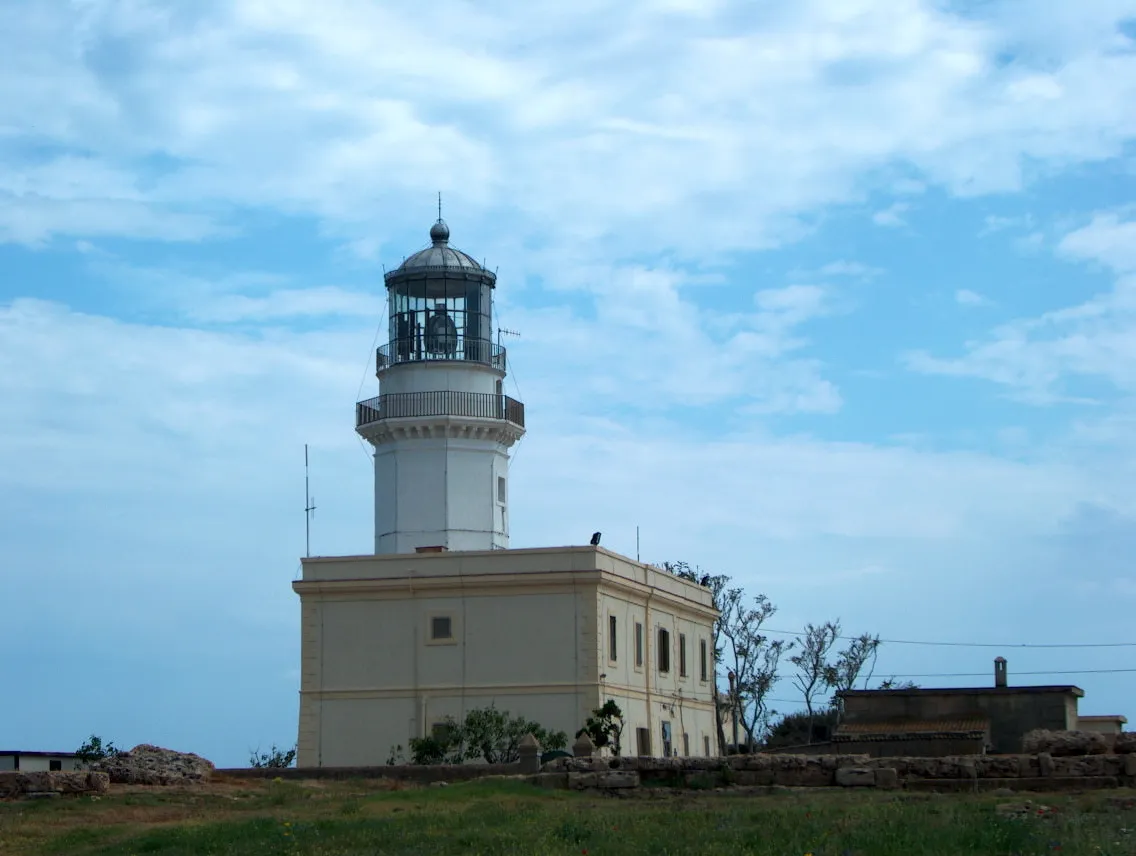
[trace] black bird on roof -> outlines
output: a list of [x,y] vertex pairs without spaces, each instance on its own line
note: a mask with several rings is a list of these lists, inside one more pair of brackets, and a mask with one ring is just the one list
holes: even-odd
[[710,583],[710,574],[704,574],[699,581],[699,584],[703,587],[709,587]]
[[590,542],[591,546],[597,546],[600,544],[601,536],[601,532],[597,531],[592,536]]

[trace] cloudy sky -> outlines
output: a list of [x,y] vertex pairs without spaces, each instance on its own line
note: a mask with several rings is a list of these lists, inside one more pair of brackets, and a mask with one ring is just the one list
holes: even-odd
[[[610,548],[652,561],[687,560],[768,595],[779,607],[774,630],[840,617],[847,632],[980,646],[884,645],[876,675],[913,675],[924,687],[990,683],[994,655],[1007,656],[1012,683],[1074,683],[1086,689],[1082,712],[1135,714],[1132,647],[1024,648],[1020,645],[1136,643],[1136,144],[1136,3],[1131,0],[904,0],[469,2],[246,0],[182,3],[130,0],[6,0],[0,9],[0,682],[21,694],[0,713],[0,748],[72,749],[92,731],[125,746],[154,741],[237,766],[254,746],[295,741],[300,610],[291,588],[304,548],[303,444],[311,444],[314,554],[366,553],[373,543],[370,458],[353,431],[354,401],[376,394],[372,352],[386,312],[381,272],[425,244],[440,189],[454,244],[498,269],[497,322],[511,329],[509,393],[526,402],[529,433],[516,450],[511,484],[513,546],[580,544],[597,528]],[[774,692],[783,711],[796,706],[788,678]]]

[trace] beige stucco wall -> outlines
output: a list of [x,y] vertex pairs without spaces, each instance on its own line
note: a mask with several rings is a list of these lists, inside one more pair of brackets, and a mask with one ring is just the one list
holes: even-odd
[[1077,730],[1113,735],[1122,733],[1127,720],[1124,716],[1116,715],[1114,716],[1096,716],[1078,717],[1076,726]]
[[[651,754],[663,755],[663,723],[670,724],[672,754],[706,755],[705,737],[709,737],[709,754],[718,754],[713,709],[712,613],[707,612],[702,602],[686,600],[686,588],[672,587],[675,578],[652,570],[640,583],[615,571],[598,586],[600,643],[598,668],[603,679],[604,698],[615,699],[625,714],[623,752],[633,754],[638,750],[636,728],[646,728],[651,737]],[[669,663],[665,672],[660,667],[659,630],[665,628],[669,637]],[[707,658],[706,681],[700,679],[700,642],[706,643]],[[637,656],[637,625],[642,628],[641,648],[642,663]],[[613,660],[611,619],[615,618]],[[685,649],[685,675],[682,666],[682,645]],[[683,734],[687,735],[689,746],[684,745]]]
[[[36,755],[20,754],[19,759],[19,772],[45,772],[51,770],[50,761],[59,761],[62,771],[72,771],[86,766],[73,757],[62,755]],[[10,755],[0,757],[0,771],[11,771],[15,769],[15,758]]]
[[[709,591],[596,547],[357,557],[305,560],[303,580],[293,584],[302,601],[302,658],[298,766],[334,766],[384,764],[393,746],[403,746],[447,715],[460,720],[468,710],[492,704],[573,736],[592,708],[613,697],[625,711],[624,752],[634,752],[636,727],[651,728],[653,750],[660,753],[662,721],[671,722],[674,749],[682,751],[682,733],[689,734],[691,754],[703,755],[703,736],[710,736],[711,751],[716,753],[711,696],[713,662],[706,683],[699,680],[698,639],[708,638],[713,615]],[[659,625],[671,630],[671,671],[659,674],[655,641]],[[454,639],[440,643],[428,637],[432,617],[449,617]],[[645,624],[643,668],[633,667],[633,628],[636,617]],[[608,615],[617,616],[617,660],[607,659]],[[687,638],[688,675],[679,676],[679,633]]]

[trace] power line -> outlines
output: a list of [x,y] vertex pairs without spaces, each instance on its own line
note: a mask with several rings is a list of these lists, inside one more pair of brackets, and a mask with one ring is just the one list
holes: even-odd
[[[1068,675],[1118,673],[1127,673],[1136,672],[1136,668],[1126,668],[1124,669],[1106,669],[1051,671],[1023,671],[1013,673],[1017,675]],[[888,672],[881,672],[880,674],[886,674],[891,678],[912,678],[917,677],[924,678],[947,677],[987,677],[989,673],[914,673],[896,674]],[[803,698],[793,699],[770,698],[766,701],[782,703],[803,703]],[[983,689],[981,686],[975,689]]]
[[[1136,672],[1136,668],[1123,668],[1119,669],[1058,670],[1034,671],[1015,671],[1013,675],[1066,675],[1089,674],[1122,673]],[[895,674],[887,673],[892,677],[902,677],[906,678],[917,677],[988,677],[987,671],[979,673],[951,673]]]
[[[989,643],[955,642],[879,639],[880,643],[914,645],[955,647],[1010,648],[1098,648],[1136,647],[1136,642],[1118,643]],[[804,633],[796,631],[778,630],[762,628],[763,632],[802,638],[806,637]],[[861,637],[845,636],[841,635],[835,638],[846,640],[854,640]]]

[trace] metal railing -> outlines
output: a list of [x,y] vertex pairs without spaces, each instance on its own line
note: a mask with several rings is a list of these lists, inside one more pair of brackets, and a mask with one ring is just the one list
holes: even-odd
[[499,419],[524,427],[524,404],[505,395],[449,391],[386,394],[357,403],[356,428],[386,419],[438,416],[460,416],[476,418]]
[[[436,344],[429,342],[427,337],[421,336],[416,338],[398,339],[378,348],[376,356],[376,370],[381,371],[395,364],[412,362],[457,360],[482,363],[502,371],[506,370],[506,349],[499,344],[482,339],[471,339],[441,340]],[[426,346],[434,344],[433,349]]]

